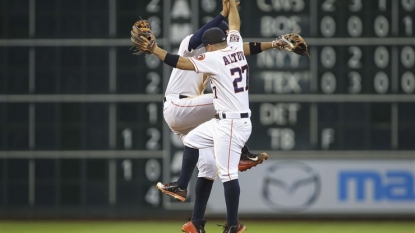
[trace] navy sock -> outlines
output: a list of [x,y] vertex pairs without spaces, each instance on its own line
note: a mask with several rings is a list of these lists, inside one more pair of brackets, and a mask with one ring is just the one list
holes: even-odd
[[193,171],[197,163],[199,156],[199,150],[185,146],[183,156],[182,162],[182,166],[178,181],[177,182],[179,188],[183,190],[188,188],[187,187],[189,182],[192,176]]
[[195,188],[195,201],[192,218],[192,221],[202,221],[204,220],[204,216],[206,209],[207,204],[209,199],[213,184],[214,181],[200,177],[198,177]]
[[227,224],[228,226],[232,226],[237,225],[238,221],[238,210],[239,206],[240,188],[238,179],[236,179],[223,183],[224,189],[225,197],[227,212],[227,218],[226,216]]

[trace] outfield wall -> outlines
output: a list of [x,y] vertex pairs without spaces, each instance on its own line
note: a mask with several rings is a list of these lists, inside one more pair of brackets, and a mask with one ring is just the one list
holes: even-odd
[[[383,159],[364,157],[358,153],[346,156],[342,153],[333,152],[332,156],[325,154],[309,154],[271,153],[269,159],[260,165],[240,174],[239,180],[241,188],[239,213],[241,217],[256,218],[301,218],[305,219],[320,218],[377,218],[412,219],[415,215],[415,162],[407,153],[396,156],[395,160],[383,158],[382,153],[376,156]],[[149,180],[143,179],[145,172],[153,174],[157,167],[147,165],[153,160],[141,164],[142,159],[131,159],[134,167],[130,180],[126,180],[122,170],[116,170],[114,179],[104,175],[102,180],[90,176],[88,172],[79,171],[81,175],[77,177],[67,178],[61,172],[47,174],[43,179],[45,164],[57,164],[57,168],[63,168],[64,163],[76,164],[77,159],[59,159],[41,158],[37,159],[21,158],[9,158],[1,160],[4,174],[11,174],[3,177],[0,186],[1,191],[0,219],[155,219],[187,219],[191,214],[195,201],[194,188],[196,177],[192,178],[187,199],[184,203],[162,194],[155,187],[156,181],[161,181],[162,173],[167,171],[162,170],[158,178]],[[208,205],[206,216],[223,218],[226,214],[222,183],[216,179]],[[111,163],[97,163],[105,160],[92,158],[84,161],[87,169],[97,169],[99,165],[106,167],[111,171]],[[108,193],[115,179],[115,203]],[[115,164],[121,163],[126,160],[118,159]],[[72,170],[77,170],[73,165]],[[28,173],[22,172],[29,169]]]

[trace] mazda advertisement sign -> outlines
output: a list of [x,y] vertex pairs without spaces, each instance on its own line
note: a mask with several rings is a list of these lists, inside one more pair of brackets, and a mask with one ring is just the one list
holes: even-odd
[[[415,162],[411,160],[314,160],[275,160],[269,159],[262,164],[238,175],[241,188],[239,214],[305,214],[365,214],[415,214]],[[208,205],[207,213],[218,214],[226,214],[226,206],[223,193],[223,185],[218,178],[214,183],[211,196]]]
[[280,161],[282,162],[272,164],[266,171],[262,180],[262,199],[269,207],[274,209],[277,211],[300,211],[305,209],[314,204],[321,191],[321,183],[319,173],[305,163],[296,161]]

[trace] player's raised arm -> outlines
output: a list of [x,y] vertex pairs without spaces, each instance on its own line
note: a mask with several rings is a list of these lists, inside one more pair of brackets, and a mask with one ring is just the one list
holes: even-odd
[[[303,56],[307,55],[309,57],[308,49],[307,44],[302,37],[294,33],[285,34],[276,38],[276,39],[270,42],[244,42],[243,47],[245,56],[254,55],[266,50],[271,49],[275,49],[286,50],[297,54]],[[284,38],[295,38],[290,40]]]
[[188,59],[175,54],[168,53],[167,51],[158,47],[154,33],[152,32],[148,23],[146,20],[140,20],[133,25],[133,30],[130,31],[131,37],[131,41],[135,49],[134,51],[136,55],[145,54],[153,54],[157,56],[161,60],[168,65],[172,67],[177,68],[184,70],[195,70],[193,63]]
[[195,49],[202,44],[202,36],[205,31],[213,27],[221,27],[222,21],[225,20],[229,13],[230,8],[229,7],[229,0],[222,0],[222,4],[223,8],[221,12],[214,18],[208,22],[197,31],[196,31],[190,39],[188,47],[188,51],[193,51],[191,50]]
[[230,10],[228,18],[229,22],[229,30],[235,30],[239,32],[240,30],[240,18],[239,14],[235,0],[229,0]]
[[187,58],[174,54],[169,53],[165,50],[159,47],[155,43],[153,50],[152,49],[152,54],[156,55],[158,58],[168,65],[172,67],[177,68],[184,70],[195,70],[195,68],[192,62]]
[[245,56],[254,55],[262,52],[263,51],[271,49],[283,49],[283,45],[282,41],[277,39],[270,42],[244,42],[243,47]]
[[273,45],[273,41],[271,42],[244,42],[243,46],[244,54],[245,56],[254,55],[262,52],[263,51],[273,48],[272,45]]

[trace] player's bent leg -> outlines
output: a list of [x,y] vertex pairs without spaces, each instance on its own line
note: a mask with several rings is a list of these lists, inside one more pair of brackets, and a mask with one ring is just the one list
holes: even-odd
[[[217,173],[216,161],[214,157],[213,147],[204,148],[199,150],[199,158],[197,162],[197,166],[199,171],[198,177],[202,177],[208,180],[215,180]],[[187,199],[187,189],[181,189],[180,187],[188,187],[189,179],[181,179],[184,180],[184,184],[179,187],[177,182],[170,182],[165,184],[158,182],[156,186],[161,192],[167,195],[171,196],[177,200],[183,202]],[[182,169],[181,175],[184,173]],[[193,168],[188,171],[193,171]]]
[[263,161],[268,159],[268,154],[264,152],[258,154],[254,154],[250,152],[248,146],[245,145],[242,149],[241,151],[240,162],[239,160],[238,170],[241,172],[245,171],[251,168],[263,163]]
[[183,141],[183,136],[188,134],[191,130],[195,128],[199,125],[214,118],[216,111],[213,105],[213,94],[205,94],[190,98],[180,99],[169,102],[164,105],[163,114],[165,120],[168,125],[172,131],[179,135]]
[[182,202],[186,200],[187,190],[188,184],[191,178],[194,169],[198,161],[199,157],[199,150],[197,149],[185,146],[183,154],[182,165],[179,178],[178,178],[177,182],[163,184],[159,182],[156,186],[159,190],[168,195],[172,196],[176,199]]

